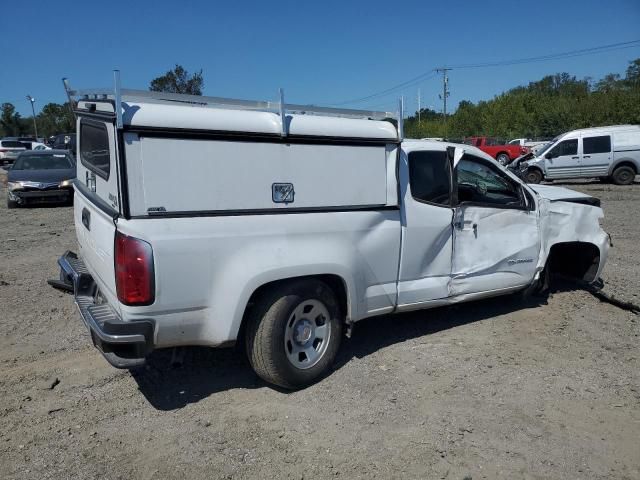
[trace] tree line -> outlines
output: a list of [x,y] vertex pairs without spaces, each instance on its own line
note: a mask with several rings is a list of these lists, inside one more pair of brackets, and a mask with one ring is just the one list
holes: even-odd
[[442,113],[427,109],[421,109],[421,122],[418,121],[418,112],[405,120],[405,136],[409,138],[439,137],[457,139],[474,135],[489,135],[507,139],[525,137],[529,138],[552,137],[573,129],[616,124],[640,124],[640,58],[630,61],[624,77],[617,74],[609,74],[597,82],[589,78],[579,79],[566,73],[550,75],[524,86],[519,86],[501,94],[490,100],[475,103],[465,100],[460,102],[456,111],[447,117],[446,127]]
[[[597,82],[589,78],[579,79],[566,73],[555,74],[505,92],[490,100],[476,103],[465,100],[460,102],[456,111],[447,117],[446,126],[442,113],[429,109],[422,109],[419,122],[417,112],[405,120],[405,136],[409,138],[437,137],[458,138],[474,135],[487,135],[508,138],[526,137],[530,138],[551,137],[572,129],[613,124],[640,124],[640,58],[630,61],[624,77],[618,74],[609,74]],[[202,70],[191,75],[180,65],[150,81],[149,90],[201,95],[204,84]],[[67,133],[75,130],[75,122],[68,104],[47,103],[36,117],[39,136],[46,137],[60,133]],[[33,117],[21,117],[12,103],[3,103],[0,108],[0,136],[24,136],[33,134]]]

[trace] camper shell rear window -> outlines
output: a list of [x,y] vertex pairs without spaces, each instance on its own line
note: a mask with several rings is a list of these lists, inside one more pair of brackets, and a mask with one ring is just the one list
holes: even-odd
[[82,120],[80,127],[80,157],[82,164],[102,178],[108,180],[110,173],[110,161],[109,136],[105,123],[86,120]]

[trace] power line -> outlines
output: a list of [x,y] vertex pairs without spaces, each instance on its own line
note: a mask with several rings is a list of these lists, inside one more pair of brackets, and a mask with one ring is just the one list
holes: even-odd
[[342,102],[334,103],[333,106],[340,106],[353,103],[360,103],[372,99],[386,96],[390,94],[394,93],[399,89],[406,88],[414,84],[428,79],[432,77],[437,73],[435,69],[433,69],[420,75],[395,86],[367,96]]
[[[640,46],[640,39],[576,50],[569,51],[553,54],[516,59],[470,64],[461,64],[448,66],[447,69],[462,69],[505,66],[546,61],[567,58],[596,54]],[[421,81],[426,80],[436,75],[438,68],[434,68],[411,79],[381,91],[362,97],[335,103],[332,105],[339,106],[356,103],[360,103],[371,99],[383,97],[396,92],[400,89],[410,86]]]
[[596,47],[582,49],[554,54],[531,57],[519,59],[471,64],[466,64],[454,65],[450,67],[455,69],[478,68],[498,66],[506,66],[518,64],[532,63],[550,60],[575,57],[594,54],[601,53],[640,46],[640,39],[631,41],[623,42]]

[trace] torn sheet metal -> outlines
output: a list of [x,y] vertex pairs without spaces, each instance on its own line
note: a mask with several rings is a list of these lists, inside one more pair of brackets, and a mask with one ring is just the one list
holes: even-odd
[[539,201],[539,209],[542,249],[538,265],[540,270],[544,267],[551,248],[554,244],[564,242],[579,242],[592,243],[600,249],[600,263],[596,278],[599,276],[606,261],[610,242],[609,236],[599,225],[604,215],[602,209],[594,205],[583,204],[575,200],[595,198],[566,188],[549,186],[528,185],[542,197]]
[[470,206],[461,206],[456,211],[454,222],[454,238],[452,272],[448,294],[453,295],[496,290],[529,284],[534,278],[540,251],[540,243],[537,212],[533,211],[480,207]]

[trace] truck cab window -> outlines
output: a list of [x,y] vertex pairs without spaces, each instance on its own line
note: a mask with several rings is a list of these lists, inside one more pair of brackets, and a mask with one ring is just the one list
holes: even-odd
[[442,151],[417,151],[409,153],[408,157],[409,161],[409,167],[410,187],[413,198],[419,201],[426,202],[447,207],[450,206],[450,184],[449,163],[446,157],[446,152]]
[[456,168],[456,175],[458,199],[459,204],[470,203],[489,206],[499,205],[504,206],[521,207],[523,203],[520,193],[519,185],[508,177],[489,165],[467,154],[458,164]]
[[577,155],[578,145],[578,139],[571,139],[569,140],[565,140],[561,142],[550,150],[548,154],[551,158],[570,155]]

